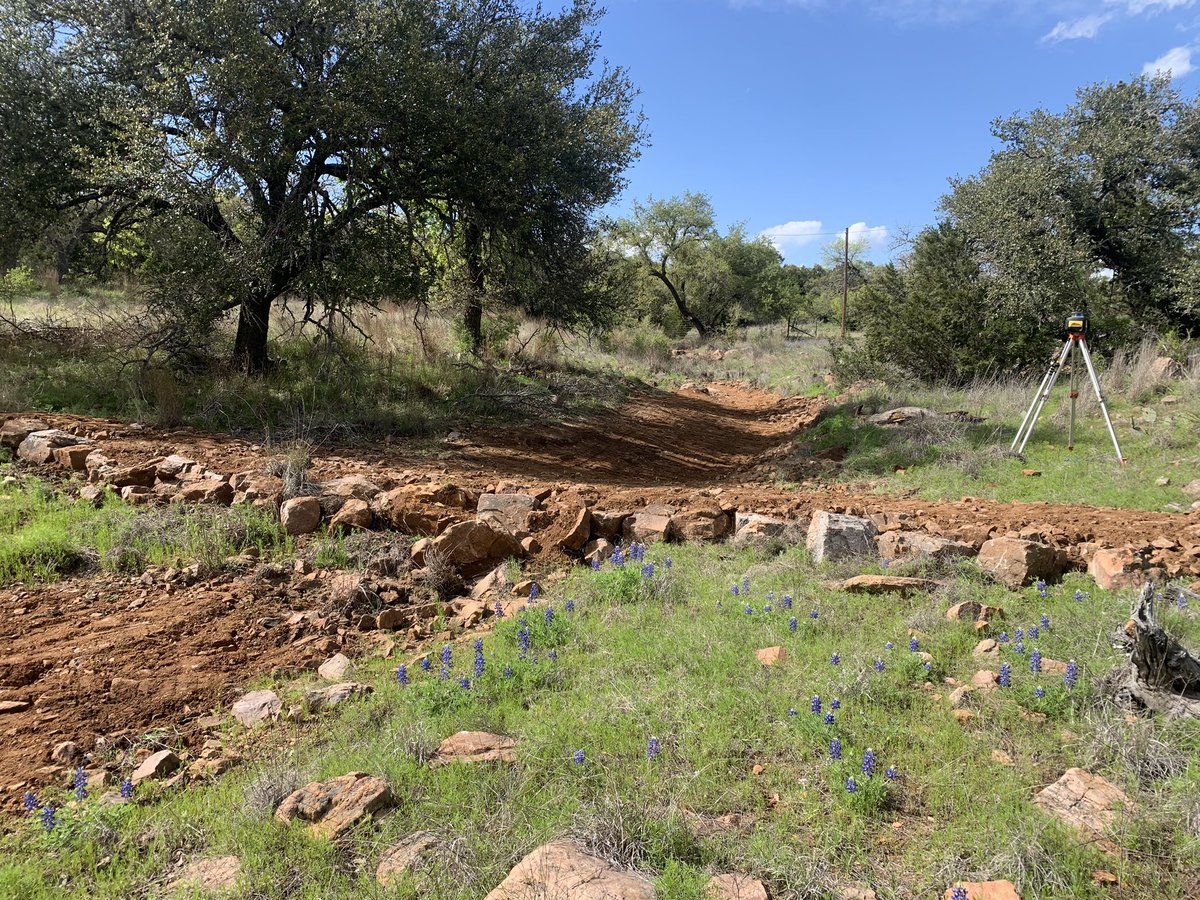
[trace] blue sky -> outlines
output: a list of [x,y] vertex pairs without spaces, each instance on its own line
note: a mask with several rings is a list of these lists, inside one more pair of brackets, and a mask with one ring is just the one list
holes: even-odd
[[616,212],[623,212],[630,199],[697,191],[710,194],[722,227],[743,220],[752,234],[769,231],[790,263],[818,262],[829,234],[850,226],[871,241],[873,259],[886,260],[901,229],[916,230],[933,221],[948,178],[977,173],[997,145],[989,132],[992,119],[1041,106],[1062,111],[1081,85],[1122,80],[1153,70],[1169,70],[1185,97],[1196,94],[1200,76],[1200,0],[737,0],[607,0],[608,13],[601,26],[603,52],[611,63],[625,67],[641,90],[640,105],[647,117],[650,143],[629,174],[629,186]]

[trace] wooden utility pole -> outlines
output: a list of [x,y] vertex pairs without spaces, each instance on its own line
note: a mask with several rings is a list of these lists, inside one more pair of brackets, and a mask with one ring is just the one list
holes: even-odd
[[849,253],[849,228],[845,229],[843,272],[843,300],[841,314],[841,321],[840,338],[845,339],[847,330],[848,302],[848,275]]

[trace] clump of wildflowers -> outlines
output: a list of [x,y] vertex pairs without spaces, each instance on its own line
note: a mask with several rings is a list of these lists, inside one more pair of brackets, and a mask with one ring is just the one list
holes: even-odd
[[661,753],[661,746],[657,737],[651,736],[648,741],[647,746],[647,757],[651,760],[657,759]]
[[783,598],[782,605],[785,610],[790,610],[793,606],[793,599],[791,595],[785,595]]
[[876,766],[876,754],[872,749],[868,748],[864,753],[862,768],[863,773],[869,778],[873,776]]
[[120,785],[119,792],[121,798],[127,800],[132,798],[134,790],[132,779],[127,777]]
[[814,695],[811,702],[811,713],[818,714],[822,712],[822,703],[819,695]]
[[618,545],[612,552],[609,558],[610,564],[616,567],[624,566],[625,558]]
[[1036,584],[1037,591],[1041,598],[1045,599],[1048,595],[1047,585],[1044,579],[1039,578]]
[[909,645],[909,651],[914,653],[919,651],[919,640],[915,637],[910,638]]
[[1042,657],[1040,651],[1036,648],[1031,651],[1029,662],[1030,671],[1034,674],[1040,674],[1042,670]]
[[833,738],[830,743],[830,757],[835,760],[840,760],[842,757],[842,747],[840,739],[836,738]]
[[1078,667],[1074,659],[1070,659],[1063,676],[1064,685],[1069,689],[1073,688],[1076,684],[1078,679]]
[[25,812],[32,812],[38,805],[38,800],[35,794],[28,790],[23,796],[22,805]]
[[846,781],[845,788],[848,793],[855,793],[857,790],[857,783],[853,777],[848,777]]
[[999,685],[1003,688],[1007,688],[1011,686],[1011,666],[1006,662],[1001,665],[998,678]]
[[42,807],[40,817],[42,826],[46,832],[52,831],[57,826],[57,820],[55,814],[55,808],[48,804]]

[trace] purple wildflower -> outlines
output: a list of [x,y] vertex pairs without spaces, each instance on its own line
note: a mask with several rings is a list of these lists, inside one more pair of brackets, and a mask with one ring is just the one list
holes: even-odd
[[837,698],[833,698],[830,703],[830,707],[832,710],[836,710],[840,709],[840,700]]
[[531,584],[529,594],[529,602],[535,602],[539,596],[540,588],[538,584],[535,582]]
[[48,833],[56,827],[57,823],[54,807],[48,804],[42,807],[40,816],[42,826]]
[[474,676],[479,679],[484,673],[486,664],[484,655],[482,639],[478,639],[475,643],[474,669]]
[[864,753],[862,765],[861,767],[864,774],[869,778],[873,776],[876,766],[876,754],[872,749],[868,748]]
[[127,777],[121,784],[119,790],[120,797],[127,800],[132,798],[134,787],[132,780]]
[[885,771],[885,778],[890,781],[894,781],[898,779],[899,775],[898,771],[893,767],[889,766]]
[[793,599],[791,595],[784,595],[782,603],[784,609],[788,610],[792,609],[793,605]]
[[1048,596],[1047,585],[1044,579],[1039,578],[1036,584],[1037,590],[1040,596],[1044,599]]
[[835,651],[831,656],[830,661],[831,665],[836,666],[840,665],[841,661],[839,654]]
[[1074,594],[1074,598],[1075,602],[1081,602],[1090,596],[1089,594],[1081,590],[1077,589]]
[[832,712],[826,712],[823,720],[825,725],[834,725],[834,716]]
[[1074,659],[1070,659],[1068,663],[1063,678],[1065,686],[1069,689],[1073,688],[1076,684],[1078,679],[1078,668]]
[[951,900],[969,900],[969,897],[967,889],[961,886],[956,886],[951,893]]
[[814,608],[809,614],[809,619],[818,619],[819,615],[818,610]]
[[576,765],[582,765],[585,763],[586,757],[585,753],[583,749],[577,749],[574,753],[572,758]]
[[1042,670],[1042,657],[1040,651],[1036,648],[1030,653],[1029,664],[1030,671],[1034,674],[1040,674]]
[[655,567],[653,563],[648,563],[643,566],[641,571],[643,578],[649,579],[653,577],[655,571]]
[[1050,629],[1050,623],[1049,618],[1047,614],[1042,614],[1040,618],[1040,624],[1043,629],[1048,630]]
[[25,812],[32,812],[37,807],[38,803],[36,795],[32,791],[28,791],[23,795],[22,805]]
[[833,738],[830,743],[830,757],[835,760],[840,760],[842,757],[842,747],[840,739],[836,738]]
[[469,690],[471,686],[470,678],[464,677],[460,678],[458,682],[461,688],[465,690]]
[[1006,662],[1001,665],[998,678],[999,685],[1003,688],[1007,688],[1011,686],[1011,666]]
[[513,671],[511,665],[505,665],[503,672],[503,677],[507,679],[512,677]]
[[441,652],[441,659],[442,665],[448,668],[452,666],[452,650],[450,644],[445,644]]
[[601,563],[599,558],[593,558],[591,562],[591,567],[594,572],[599,572],[601,568]]
[[914,653],[919,651],[919,640],[915,637],[910,638],[909,645],[909,651]]
[[1040,699],[1045,696],[1045,690],[1041,686],[1035,687],[1035,696]]
[[661,752],[661,746],[657,737],[651,736],[648,741],[647,746],[647,757],[651,760],[657,759]]
[[999,635],[997,639],[999,643],[1009,643],[1010,638],[1007,632],[1002,631]]
[[397,680],[401,686],[409,684],[409,678],[406,665],[402,664],[397,667],[396,674]]
[[742,589],[744,593],[748,594],[750,590],[750,580],[748,576],[743,576],[742,583]]
[[421,659],[420,666],[423,671],[428,672],[431,670],[431,660],[427,657]]
[[735,584],[731,585],[730,592],[733,597],[737,597],[741,594],[738,586],[735,582]]
[[753,611],[752,607],[748,604],[744,606],[744,615],[752,615]]
[[881,673],[885,671],[885,662],[881,659],[876,659],[874,663],[874,667],[875,671]]
[[527,656],[530,648],[530,629],[526,626],[520,629],[518,633],[519,649],[519,656],[522,660]]
[[798,630],[798,622],[797,618],[793,616],[789,619],[788,626],[789,630],[794,633]]
[[884,650],[890,651],[894,649],[894,645],[892,641],[887,641],[884,646]]
[[552,625],[554,617],[554,610],[552,606],[547,606],[544,612],[544,618],[546,626],[549,627]]
[[565,611],[568,613],[574,613],[576,606],[574,599],[568,599],[565,604]]
[[855,793],[857,790],[857,783],[853,777],[848,777],[845,784],[845,788],[848,793]]
[[1027,635],[1030,640],[1033,640],[1037,638],[1039,634],[1039,629],[1037,625],[1031,625],[1028,630]]
[[1024,641],[1025,635],[1023,628],[1017,627],[1014,632],[1014,639],[1017,643]]
[[494,610],[495,616],[498,620],[504,618],[504,610],[501,601],[497,599]]
[[822,712],[822,703],[819,695],[814,695],[811,702],[811,713],[818,714]]

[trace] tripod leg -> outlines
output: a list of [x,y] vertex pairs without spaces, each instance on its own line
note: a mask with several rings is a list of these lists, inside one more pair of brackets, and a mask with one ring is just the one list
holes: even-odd
[[1069,393],[1070,405],[1068,451],[1073,450],[1076,418],[1076,407],[1078,395],[1077,384],[1077,370],[1079,353],[1077,347],[1073,346],[1071,356],[1071,369],[1069,381]]
[[1038,418],[1057,380],[1064,362],[1071,349],[1071,341],[1067,339],[1055,364],[1052,368],[1048,382],[1036,401],[1027,429],[1017,450],[1018,453],[1022,453],[1032,435]]
[[1026,430],[1027,426],[1031,427],[1031,420],[1034,416],[1034,411],[1040,399],[1047,389],[1056,370],[1061,364],[1062,360],[1061,355],[1051,361],[1050,365],[1042,380],[1026,413],[1010,447],[1010,451],[1016,451]]
[[1080,340],[1080,347],[1092,385],[1094,389],[1101,411],[1120,464],[1124,465],[1126,461],[1121,450],[1101,389],[1085,340]]

